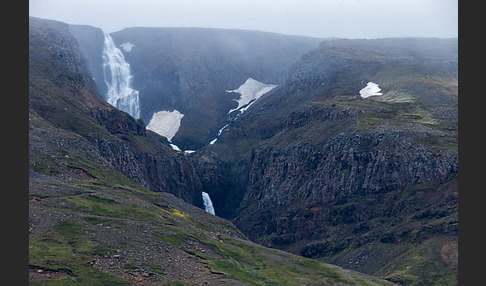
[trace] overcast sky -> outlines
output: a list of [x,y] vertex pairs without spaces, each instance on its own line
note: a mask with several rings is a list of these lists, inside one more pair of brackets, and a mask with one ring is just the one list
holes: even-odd
[[29,15],[41,18],[57,20],[70,24],[83,24],[98,27],[109,33],[128,27],[203,27],[241,29],[275,32],[292,35],[300,35],[320,37],[361,38],[406,37],[435,37],[446,38],[458,36],[458,0],[29,0]]

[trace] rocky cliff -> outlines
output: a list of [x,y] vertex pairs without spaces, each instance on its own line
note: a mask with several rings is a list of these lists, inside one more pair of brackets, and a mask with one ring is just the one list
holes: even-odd
[[[120,218],[130,214],[131,225],[141,226],[155,214],[158,227],[178,226],[163,234],[144,229],[209,266],[212,278],[221,271],[226,276],[250,283],[257,281],[286,283],[264,269],[267,262],[250,260],[247,243],[227,245],[213,242],[216,221],[209,225],[196,221],[149,194],[143,187],[156,192],[169,192],[197,206],[202,206],[201,191],[209,192],[218,215],[230,219],[253,241],[275,248],[375,275],[405,285],[457,285],[457,176],[458,172],[457,141],[457,39],[327,40],[298,60],[316,40],[253,32],[200,29],[129,29],[111,34],[117,46],[131,46],[123,53],[133,68],[135,88],[139,89],[145,119],[136,119],[104,102],[99,94],[99,68],[95,64],[102,33],[99,29],[31,18],[29,32],[29,153],[36,194],[32,198],[33,206],[40,202],[42,206],[32,219],[41,229],[52,227],[37,219],[50,207],[75,207],[89,223],[98,216]],[[180,132],[173,139],[183,149],[204,147],[223,124],[229,123],[215,143],[189,155],[173,151],[165,138],[145,129],[145,120],[150,119],[150,107],[155,111],[176,109],[185,114]],[[225,90],[235,89],[249,77],[280,84],[238,117],[229,117],[227,112],[237,104]],[[170,197],[165,197],[197,217],[205,215]],[[74,226],[59,223],[56,231],[69,235]],[[232,238],[244,238],[233,226],[224,223]],[[211,233],[202,236],[187,229],[209,228]],[[56,193],[71,189],[75,192],[57,201]],[[143,266],[131,256],[126,269]],[[35,239],[36,251],[45,248],[44,241]],[[325,279],[316,283],[328,284],[345,281]],[[292,262],[292,271],[308,262]],[[196,248],[182,246],[191,241]],[[67,187],[50,189],[46,185]],[[36,174],[49,175],[49,180]],[[200,249],[212,253],[208,257]],[[139,202],[136,208],[129,201]]]
[[[115,44],[123,54],[131,69],[133,89],[139,90],[141,117],[147,125],[155,112],[178,110],[183,116],[181,126],[172,141],[183,150],[196,150],[206,145],[214,138],[221,127],[228,123],[229,118],[228,111],[238,105],[235,100],[239,95],[225,91],[236,89],[250,77],[267,84],[279,84],[285,79],[288,68],[306,52],[317,47],[321,39],[251,31],[193,28],[129,28],[110,34]],[[103,38],[102,31],[83,26],[70,26],[71,31],[78,41],[82,50],[87,56],[91,71],[97,82],[100,94],[105,95],[106,89],[101,67],[103,63],[100,57]]]
[[[205,174],[201,177],[203,188],[212,196],[216,210],[227,216],[253,240],[263,244],[306,256],[317,258],[368,273],[378,274],[391,280],[409,285],[428,285],[437,280],[444,284],[454,284],[457,276],[457,178],[458,168],[457,143],[457,41],[430,39],[387,39],[383,40],[340,40],[323,42],[319,48],[307,54],[292,67],[286,83],[262,98],[237,120],[231,123],[216,143],[199,153],[198,173]],[[359,93],[369,82],[374,82],[382,89],[379,94],[364,98]],[[238,211],[233,210],[236,202],[223,199],[229,192],[241,201]],[[224,174],[215,166],[226,166],[224,177],[233,178],[220,181],[216,179]]]
[[146,130],[142,121],[138,120],[104,102],[97,92],[85,58],[66,24],[54,21],[30,18],[29,27],[29,246],[28,280],[30,284],[83,285],[316,285],[393,285],[387,281],[285,252],[263,247],[249,241],[232,223],[185,202],[196,204],[201,197],[201,186],[190,158],[171,150],[166,139]]
[[[31,130],[30,156],[39,160],[31,160],[32,167],[36,170],[48,171],[52,175],[66,175],[83,172],[73,158],[76,154],[82,158],[85,150],[89,150],[93,160],[120,172],[141,185],[155,191],[163,191],[170,192],[190,203],[202,206],[201,185],[188,158],[171,150],[166,139],[146,130],[143,121],[138,120],[106,103],[98,94],[96,85],[89,71],[88,62],[82,53],[75,38],[71,35],[69,26],[64,23],[31,18],[29,24],[29,91],[30,119],[37,127]],[[46,145],[46,136],[57,144]],[[71,134],[68,139],[58,133]],[[45,165],[49,165],[49,169],[43,169]],[[60,152],[66,155],[59,156]]]

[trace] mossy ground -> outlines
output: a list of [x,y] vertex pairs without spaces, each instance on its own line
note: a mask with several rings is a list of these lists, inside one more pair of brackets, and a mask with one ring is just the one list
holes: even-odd
[[[336,283],[355,285],[388,285],[385,281],[355,273],[312,260],[265,248],[240,238],[233,238],[224,233],[238,234],[238,230],[225,221],[196,208],[192,211],[205,220],[197,219],[191,215],[172,206],[162,199],[160,195],[152,192],[132,182],[123,175],[72,155],[67,165],[81,169],[89,175],[83,180],[64,181],[48,177],[32,178],[30,191],[33,199],[31,206],[31,230],[29,248],[29,264],[36,269],[43,269],[48,273],[64,273],[64,275],[47,279],[31,280],[31,285],[124,285],[133,283],[135,274],[143,271],[148,274],[140,278],[163,282],[167,285],[192,285],[185,277],[170,276],[170,271],[176,271],[167,260],[187,260],[186,264],[198,269],[201,279],[218,278],[238,280],[252,285],[332,285]],[[152,255],[144,249],[158,246],[166,249],[168,256],[161,260],[155,259],[143,263],[135,258],[141,255]],[[63,169],[64,164],[53,164],[48,168],[36,168],[36,171],[49,175]],[[46,160],[43,156],[32,156],[31,166],[38,166],[35,159]],[[122,258],[114,255],[125,253],[139,253],[133,256],[121,254]],[[141,236],[135,239],[125,239],[137,235]],[[61,151],[59,158],[64,158]],[[41,213],[47,214],[40,218]]]
[[440,240],[432,239],[426,242],[408,250],[400,259],[387,265],[382,268],[381,273],[390,273],[385,276],[388,280],[404,285],[458,285],[457,276],[453,268],[447,265],[443,258],[441,249],[444,244]]

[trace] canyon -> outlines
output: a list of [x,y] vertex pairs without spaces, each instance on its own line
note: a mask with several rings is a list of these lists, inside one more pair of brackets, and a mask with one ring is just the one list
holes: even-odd
[[[399,38],[369,40],[321,39],[251,31],[192,28],[129,28],[106,35],[97,27],[73,25],[30,17],[29,38],[29,151],[30,187],[31,270],[45,269],[71,280],[83,275],[95,280],[101,277],[72,259],[65,268],[43,257],[43,249],[56,248],[48,240],[73,247],[99,271],[118,277],[127,283],[183,281],[192,285],[203,278],[212,285],[265,285],[271,283],[294,285],[331,285],[335,283],[373,285],[457,285],[458,184],[457,123],[458,88],[457,81],[457,39]],[[124,99],[112,100],[114,69],[106,69],[109,57],[106,50],[109,35],[112,56],[118,54],[117,67],[123,67],[123,76],[118,78]],[[168,259],[192,265],[184,273],[168,274],[176,266],[164,262]],[[135,252],[157,257],[153,263],[137,261]],[[169,249],[160,257],[143,249],[145,239],[147,248]],[[276,274],[281,263],[295,274]],[[132,240],[134,235],[144,233],[142,240]],[[61,251],[54,260],[64,259]],[[166,117],[155,121],[157,113]]]

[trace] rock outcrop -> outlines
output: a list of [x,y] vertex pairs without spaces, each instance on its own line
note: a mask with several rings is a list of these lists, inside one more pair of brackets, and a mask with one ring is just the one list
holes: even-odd
[[[289,252],[332,263],[408,285],[453,284],[457,279],[457,181],[458,167],[457,144],[457,39],[327,40],[286,70],[317,39],[292,39],[276,36],[268,47],[255,51],[266,34],[226,31],[225,37],[220,37],[222,32],[209,29],[129,29],[111,34],[117,46],[130,42],[132,49],[124,54],[133,67],[135,88],[140,89],[143,118],[138,120],[106,103],[98,93],[96,65],[92,65],[99,47],[100,30],[31,18],[29,32],[29,150],[31,170],[61,180],[83,183],[75,187],[117,190],[135,192],[140,185],[156,192],[168,192],[194,205],[202,207],[201,191],[210,194],[217,214],[230,219],[253,241]],[[165,138],[145,129],[145,122],[154,111],[177,109],[184,114],[181,131],[173,139],[182,148],[196,149],[205,145],[224,124],[230,122],[216,142],[190,155],[172,150]],[[229,118],[227,112],[237,104],[224,91],[236,88],[249,77],[280,85],[263,96],[238,118]],[[382,94],[361,99],[359,92],[370,81],[380,86]],[[283,53],[267,60],[264,55],[281,49],[284,44],[295,45],[291,56],[280,62]],[[112,201],[89,197],[72,201],[86,208],[86,200],[110,205]],[[259,41],[244,45],[235,38],[249,38],[259,34]],[[190,249],[188,253],[200,259],[207,257]],[[144,38],[150,36],[158,45],[151,46]],[[174,211],[179,220],[186,222],[184,214]],[[124,196],[109,194],[120,201]],[[196,51],[191,57],[180,56]]]
[[[221,127],[229,122],[228,111],[236,107],[237,94],[225,92],[236,89],[250,77],[267,84],[281,84],[285,79],[288,68],[304,54],[318,46],[321,39],[251,31],[195,28],[150,28],[138,27],[124,29],[110,34],[116,46],[120,49],[130,66],[133,88],[139,91],[141,118],[148,125],[154,113],[161,111],[178,111],[184,115],[179,130],[171,141],[183,150],[197,150],[208,144],[214,138]],[[81,49],[88,59],[90,70],[95,78],[101,95],[107,94],[101,67],[103,63],[99,54],[103,41],[102,31],[91,27],[73,25],[69,28],[80,44]],[[123,49],[124,45],[129,45],[131,49]]]
[[[437,279],[447,283],[456,279],[457,263],[440,258],[444,245],[457,245],[457,180],[458,168],[457,143],[457,41],[432,39],[388,39],[384,40],[340,40],[323,42],[319,48],[303,56],[301,61],[293,65],[285,84],[263,97],[245,113],[227,127],[218,142],[197,154],[204,164],[197,165],[203,187],[212,197],[217,212],[226,215],[254,241],[301,255],[317,258],[371,274],[378,274],[400,283],[417,283]],[[215,166],[225,166],[226,177],[238,178],[238,184],[211,184],[222,171],[208,167],[210,161]],[[370,81],[377,82],[383,94],[362,99],[358,92]],[[238,194],[241,202],[237,210],[224,211],[228,205],[235,206],[236,202],[224,205],[224,200],[216,201],[223,192]],[[414,261],[407,258],[412,253],[424,260]],[[425,273],[433,264],[435,276]]]
[[[202,206],[201,191],[201,184],[189,159],[182,154],[178,154],[169,147],[166,139],[146,130],[142,120],[138,120],[106,103],[98,93],[97,87],[89,71],[88,62],[80,49],[77,41],[71,33],[69,25],[59,22],[30,18],[29,37],[29,82],[30,92],[29,97],[31,120],[38,122],[45,121],[57,129],[48,128],[50,131],[37,128],[33,130],[31,138],[36,138],[40,140],[31,140],[30,145],[32,156],[51,155],[66,146],[77,146],[82,145],[84,149],[89,149],[95,158],[91,159],[101,162],[107,167],[120,172],[137,183],[154,191],[163,191],[171,193],[195,205]],[[45,150],[37,148],[36,143],[47,140],[41,136],[57,137],[56,132],[74,133],[80,136],[68,136],[72,140],[56,148],[47,145]],[[56,165],[60,167],[68,164],[69,158],[60,158]],[[69,148],[74,153],[83,153]],[[62,174],[66,172],[52,172]]]
[[263,247],[251,242],[230,222],[187,203],[198,204],[197,199],[201,200],[201,185],[190,158],[171,149],[165,139],[150,131],[145,130],[143,123],[107,104],[97,93],[86,63],[66,24],[53,21],[31,18],[29,28],[29,163],[28,238],[29,244],[28,279],[31,284],[132,285],[271,285],[393,285],[387,281],[289,253]]

